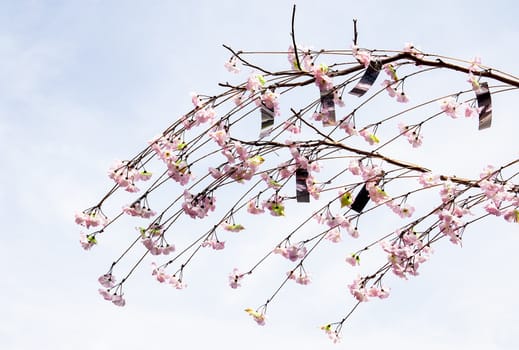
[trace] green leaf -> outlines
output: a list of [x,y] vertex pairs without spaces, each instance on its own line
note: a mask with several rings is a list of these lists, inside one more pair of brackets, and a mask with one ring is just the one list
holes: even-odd
[[257,78],[261,85],[264,86],[266,82],[266,81],[262,75],[257,75]]
[[272,206],[272,210],[276,215],[277,216],[283,216],[285,215],[284,210],[285,209],[283,205],[279,203],[277,203]]
[[350,206],[352,203],[353,202],[352,197],[350,192],[347,192],[343,194],[340,199],[341,207],[342,208],[348,206]]

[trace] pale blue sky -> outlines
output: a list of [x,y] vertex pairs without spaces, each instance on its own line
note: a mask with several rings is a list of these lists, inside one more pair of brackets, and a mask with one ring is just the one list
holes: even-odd
[[[225,282],[235,257],[208,256],[207,261],[195,266],[189,288],[181,292],[156,284],[145,270],[128,289],[128,304],[123,310],[103,301],[97,294],[97,278],[122,248],[120,237],[87,253],[80,248],[73,213],[92,204],[111,185],[105,173],[112,160],[129,156],[143,148],[147,140],[158,133],[190,107],[189,91],[217,93],[217,83],[230,79],[222,64],[229,56],[222,44],[245,50],[286,50],[290,43],[290,17],[293,1],[16,1],[0,0],[0,159],[3,165],[0,191],[3,240],[0,246],[0,291],[0,348],[7,350],[38,349],[113,349],[226,347],[232,349],[259,349],[289,346],[301,349],[375,348],[424,349],[518,349],[519,341],[513,334],[519,329],[516,271],[517,227],[498,220],[468,231],[463,248],[441,243],[420,277],[405,283],[393,279],[392,296],[386,301],[363,305],[345,327],[343,344],[334,347],[318,328],[321,323],[340,318],[351,301],[345,283],[327,284],[344,278],[334,269],[322,274],[323,285],[287,289],[269,309],[269,324],[258,328],[241,309],[258,306],[271,293],[272,283],[264,287],[269,275],[259,276],[241,291],[230,290]],[[351,18],[358,18],[361,47],[399,49],[409,40],[426,51],[468,59],[480,54],[485,64],[518,75],[518,6],[512,1],[359,2],[355,1],[297,1],[297,42],[319,48],[349,48],[352,35]],[[493,160],[517,158],[516,130],[519,126],[511,95],[496,101],[493,128],[484,134],[473,133],[446,140],[430,148],[426,166],[445,167],[459,175],[473,173]],[[458,157],[447,157],[442,150],[456,145],[462,148]],[[235,249],[236,259],[245,258],[248,241],[242,239],[243,251]],[[112,235],[124,235],[124,228],[119,227]],[[344,255],[346,248],[337,248],[334,253]]]

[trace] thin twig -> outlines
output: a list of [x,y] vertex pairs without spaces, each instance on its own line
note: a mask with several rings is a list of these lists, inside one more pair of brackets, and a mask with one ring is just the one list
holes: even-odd
[[354,31],[353,44],[355,46],[357,46],[358,35],[357,26],[357,19],[353,19],[353,27]]
[[294,24],[295,20],[296,4],[294,4],[293,7],[292,17],[291,26],[291,35],[293,44],[294,52],[296,60],[297,68],[299,70],[301,70],[300,62],[299,60],[297,48],[296,44],[295,35]]

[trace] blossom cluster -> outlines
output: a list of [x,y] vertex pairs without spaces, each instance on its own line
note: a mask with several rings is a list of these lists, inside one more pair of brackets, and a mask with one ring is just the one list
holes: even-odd
[[459,118],[457,117],[463,116],[467,118],[473,117],[477,117],[482,109],[477,107],[473,104],[470,104],[466,102],[461,103],[452,97],[448,97],[440,101],[440,107],[443,112],[447,115],[454,119]]
[[142,198],[137,201],[136,201],[129,205],[125,205],[123,208],[123,212],[131,216],[136,216],[147,219],[152,217],[156,215],[155,211],[151,210],[147,204],[147,202],[146,198]]
[[260,96],[260,97],[255,100],[255,104],[259,107],[264,106],[269,109],[273,111],[275,116],[279,116],[280,114],[280,110],[278,98],[279,98],[279,94],[276,93],[269,89],[266,89]]
[[282,255],[282,256],[291,261],[294,262],[305,257],[307,253],[307,249],[301,242],[300,244],[296,244],[288,245],[284,247],[279,246],[274,249],[273,253]]
[[241,283],[240,283],[244,276],[244,274],[239,272],[240,271],[236,268],[235,267],[231,273],[230,273],[228,278],[229,282],[229,286],[234,289],[236,289],[241,286]]
[[91,227],[105,226],[109,221],[107,217],[101,210],[99,207],[95,207],[86,210],[81,213],[75,213],[75,223],[82,226],[86,227],[87,229]]
[[186,214],[193,218],[203,218],[207,216],[209,211],[215,211],[215,204],[216,198],[211,194],[202,194],[194,195],[185,190],[184,193],[184,201],[182,204],[182,208]]
[[178,277],[174,274],[175,275],[170,275],[165,272],[163,267],[159,267],[155,264],[157,263],[152,263],[152,276],[155,276],[156,280],[160,283],[167,283],[171,285],[176,289],[183,289],[187,287],[187,284],[184,283],[180,277]]
[[423,137],[421,133],[420,135],[419,128],[413,127],[415,128],[412,128],[399,122],[398,127],[401,135],[405,136],[410,144],[415,148],[416,148],[422,145],[423,139]]
[[257,324],[262,326],[265,325],[266,317],[264,313],[265,312],[259,312],[255,310],[248,308],[244,310],[250,315]]
[[153,255],[167,255],[175,251],[175,245],[170,245],[165,239],[164,234],[164,230],[161,224],[157,223],[152,223],[148,228],[138,227],[137,228],[141,235],[141,242],[149,251]]
[[373,285],[369,288],[366,287],[367,279],[363,278],[359,276],[348,286],[351,294],[360,302],[367,302],[371,298],[375,297],[381,299],[386,299],[389,295],[389,291],[381,287],[380,288]]
[[138,192],[139,188],[134,184],[138,181],[146,181],[150,179],[152,175],[152,173],[145,170],[141,170],[132,162],[126,160],[122,161],[118,160],[109,168],[108,175],[114,181],[128,192]]
[[294,280],[297,284],[306,285],[310,284],[311,283],[311,279],[310,275],[303,269],[301,267],[296,275],[295,271],[291,271],[287,272],[287,275],[290,280]]
[[485,203],[484,208],[487,213],[497,216],[503,216],[504,219],[509,222],[519,222],[519,197],[512,191],[513,187],[509,182],[498,180],[497,176],[498,172],[493,166],[487,166],[480,175],[479,187],[487,200]]
[[263,202],[262,204],[263,208],[268,210],[272,216],[285,216],[285,207],[283,203],[284,199],[283,197],[277,195],[273,196],[268,200]]
[[113,292],[112,294],[109,289],[98,289],[98,290],[100,294],[105,300],[110,301],[115,305],[121,307],[125,306],[126,302],[124,298],[122,293]]
[[397,102],[405,103],[409,102],[409,99],[405,93],[403,89],[403,81],[399,79],[396,73],[396,68],[392,64],[388,64],[383,67],[386,74],[388,75],[389,79],[385,79],[381,84],[385,89],[389,96],[393,98],[396,98]]
[[388,254],[388,262],[390,263],[392,272],[399,277],[407,279],[407,275],[418,276],[418,269],[421,264],[428,260],[432,252],[432,250],[429,245],[423,243],[418,234],[413,229],[409,229],[402,232],[398,229],[395,234],[398,238],[394,242],[382,241],[380,244],[381,248]]
[[84,250],[90,250],[96,243],[97,245],[97,241],[95,237],[95,234],[86,234],[82,232],[80,234],[80,239],[79,241],[81,245]]
[[205,123],[210,122],[212,123],[216,116],[216,112],[214,108],[209,105],[205,104],[200,100],[200,96],[195,93],[191,93],[191,99],[193,104],[195,108],[194,112],[188,114],[181,117],[181,120],[184,127],[187,130]]
[[320,91],[329,91],[333,89],[333,83],[332,78],[328,75],[329,71],[329,67],[323,63],[318,65],[311,65],[309,72],[313,75],[315,80],[315,84],[319,87]]
[[98,289],[98,291],[105,300],[110,301],[115,305],[122,307],[126,304],[126,302],[121,291],[120,286],[114,290],[116,280],[112,273],[108,272],[98,278],[98,282],[106,289]]
[[215,231],[212,231],[201,244],[201,247],[210,247],[214,250],[223,250],[225,247],[225,241],[220,241],[216,235]]
[[339,334],[339,330],[335,329],[336,330],[332,330],[332,325],[330,324],[326,324],[328,325],[321,326],[321,328],[326,334],[329,338],[329,339],[333,341],[334,344],[340,342],[341,338]]
[[292,69],[297,70],[303,70],[308,72],[312,69],[313,65],[313,58],[309,48],[303,48],[299,50],[301,55],[299,57],[301,67],[298,66],[294,48],[291,44],[288,50],[288,56],[287,58],[290,64]]
[[343,238],[341,238],[339,229],[342,228],[346,230],[351,237],[355,238],[359,238],[359,232],[357,227],[351,220],[344,217],[343,215],[339,214],[336,215],[332,214],[330,210],[326,210],[323,214],[323,212],[317,213],[314,217],[319,224],[323,224],[327,225],[331,229],[326,232],[325,238],[335,243],[339,242]]
[[182,185],[186,185],[193,177],[186,161],[180,154],[185,148],[187,146],[181,139],[175,138],[171,140],[163,136],[161,136],[150,142],[152,151],[153,149],[158,157],[166,164],[170,178]]

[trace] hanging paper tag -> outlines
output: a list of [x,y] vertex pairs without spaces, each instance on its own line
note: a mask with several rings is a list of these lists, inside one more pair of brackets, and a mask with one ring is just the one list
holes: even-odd
[[351,209],[352,209],[360,214],[367,204],[369,200],[370,199],[368,189],[367,191],[366,185],[364,185],[357,195],[355,199],[351,205]]
[[302,168],[298,168],[296,171],[296,198],[297,202],[310,202],[310,198],[307,185],[307,180],[309,175],[307,170]]
[[262,138],[270,134],[273,128],[274,120],[274,109],[271,109],[262,104],[261,109],[261,127],[260,138]]
[[349,93],[356,96],[360,97],[364,95],[374,83],[379,75],[381,66],[379,61],[372,61],[357,84]]
[[476,91],[476,95],[478,104],[478,108],[481,108],[479,115],[479,130],[486,129],[491,126],[492,116],[492,110],[491,95],[489,91],[487,82],[480,83],[480,88]]
[[336,124],[335,103],[334,104],[333,90],[320,90],[321,112],[323,116],[323,126],[331,126]]

